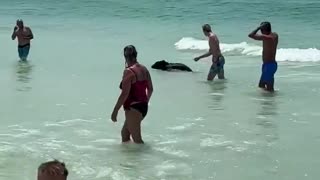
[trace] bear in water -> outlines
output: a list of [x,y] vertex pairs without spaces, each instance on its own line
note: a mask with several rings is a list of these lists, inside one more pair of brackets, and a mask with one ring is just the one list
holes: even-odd
[[162,61],[158,61],[154,63],[151,67],[151,68],[165,71],[178,70],[192,72],[192,71],[189,67],[184,64],[180,63],[170,63],[164,60],[160,60]]

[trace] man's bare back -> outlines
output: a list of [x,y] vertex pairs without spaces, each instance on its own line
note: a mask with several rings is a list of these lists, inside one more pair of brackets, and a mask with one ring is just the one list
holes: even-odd
[[[262,56],[263,62],[268,62],[277,60],[276,59],[276,54],[278,42],[278,34],[274,32],[269,32],[263,29],[262,30],[264,24],[261,24],[261,25],[249,34],[249,37],[255,40],[262,41],[263,41],[263,51]],[[262,34],[257,34],[257,33],[260,29],[262,32]]]
[[278,42],[278,34],[274,32],[267,36],[269,36],[269,38],[267,38],[263,39],[263,52],[262,54],[263,62],[268,62],[277,60],[276,59],[276,54]]

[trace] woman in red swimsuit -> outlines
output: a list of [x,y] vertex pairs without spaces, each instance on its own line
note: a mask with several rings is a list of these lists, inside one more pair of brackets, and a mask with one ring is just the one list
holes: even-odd
[[124,71],[122,80],[119,88],[123,90],[120,95],[112,113],[111,118],[113,122],[117,122],[117,116],[119,109],[123,106],[125,113],[125,121],[121,132],[122,138],[122,142],[126,142],[130,141],[130,135],[134,142],[140,144],[144,143],[142,139],[141,132],[141,122],[147,114],[148,108],[148,103],[153,92],[153,87],[151,77],[148,69],[144,66],[138,63],[137,58],[137,53],[136,49],[133,45],[129,45],[124,48],[124,55],[126,63],[126,67]]

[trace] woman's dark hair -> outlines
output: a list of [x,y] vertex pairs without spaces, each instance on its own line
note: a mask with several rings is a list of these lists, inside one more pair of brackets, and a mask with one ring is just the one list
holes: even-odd
[[133,45],[129,45],[125,47],[124,50],[124,55],[128,60],[132,60],[137,58],[137,54],[138,54],[135,47]]

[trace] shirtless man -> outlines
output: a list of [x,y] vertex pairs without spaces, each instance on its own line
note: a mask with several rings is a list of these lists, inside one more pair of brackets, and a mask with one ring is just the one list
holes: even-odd
[[195,61],[197,61],[203,58],[208,57],[212,55],[212,64],[208,74],[207,80],[210,81],[212,81],[218,73],[218,78],[220,79],[224,79],[224,68],[225,60],[222,54],[221,53],[219,42],[219,40],[216,34],[212,32],[211,28],[209,24],[206,24],[202,26],[202,28],[204,35],[208,37],[209,47],[209,51],[206,53],[198,57],[194,58]]
[[15,40],[17,36],[18,42],[18,51],[20,59],[20,60],[25,61],[26,61],[29,53],[30,47],[30,42],[33,38],[33,34],[30,28],[23,25],[25,24],[23,22],[21,19],[17,20],[16,25],[12,34],[12,40]]
[[[257,28],[248,35],[251,39],[258,40],[263,42],[263,46],[262,59],[263,59],[262,72],[261,78],[259,83],[259,87],[265,89],[266,91],[273,92],[274,90],[274,74],[276,73],[277,69],[276,54],[278,42],[278,34],[274,32],[272,32],[270,22],[262,22],[258,28]],[[258,35],[257,33],[260,29],[262,33]]]

